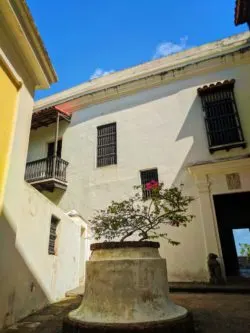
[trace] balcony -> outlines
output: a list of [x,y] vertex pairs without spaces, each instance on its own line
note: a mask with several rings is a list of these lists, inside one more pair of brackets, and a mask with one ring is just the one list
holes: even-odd
[[33,186],[40,191],[44,191],[44,190],[48,191],[53,192],[55,188],[61,189],[62,190],[66,190],[67,186],[66,174],[66,170],[68,165],[68,162],[64,160],[59,157],[53,157],[53,156],[26,163],[25,180]]

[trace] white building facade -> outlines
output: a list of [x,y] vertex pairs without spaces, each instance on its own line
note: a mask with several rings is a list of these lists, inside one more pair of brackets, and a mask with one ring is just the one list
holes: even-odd
[[[43,194],[65,211],[76,210],[86,221],[93,216],[95,210],[104,208],[113,200],[121,200],[126,198],[133,192],[133,186],[141,184],[143,177],[156,177],[170,187],[183,185],[183,192],[194,197],[189,211],[196,216],[186,228],[168,228],[169,236],[181,242],[179,246],[174,247],[161,240],[161,255],[167,259],[169,281],[207,281],[209,277],[207,266],[207,257],[209,253],[215,253],[219,256],[225,276],[237,275],[237,262],[229,259],[236,256],[232,233],[233,228],[250,227],[247,217],[247,203],[250,196],[250,159],[249,155],[250,131],[249,123],[250,91],[250,33],[244,33],[213,43],[205,45],[100,78],[36,102],[28,154],[28,163],[34,166],[35,162],[53,155],[56,121],[51,114],[58,109],[64,117],[58,124],[57,138],[62,142],[57,144],[57,157],[69,163],[63,167],[63,177],[57,177],[57,183],[50,191],[41,184],[45,180],[26,179],[32,184],[41,190]],[[39,118],[45,111],[49,113],[43,119]],[[102,137],[107,137],[106,145]]]

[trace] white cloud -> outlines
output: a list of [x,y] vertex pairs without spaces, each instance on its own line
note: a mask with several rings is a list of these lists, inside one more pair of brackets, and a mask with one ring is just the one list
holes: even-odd
[[100,68],[97,68],[90,77],[90,81],[91,80],[104,76],[105,76],[109,74],[114,72],[114,70],[110,70],[106,71]]
[[159,44],[156,48],[155,55],[154,53],[153,59],[157,59],[158,58],[167,56],[184,50],[190,47],[187,43],[188,41],[188,36],[186,36],[181,38],[180,39],[180,43],[176,44],[172,42],[164,42]]

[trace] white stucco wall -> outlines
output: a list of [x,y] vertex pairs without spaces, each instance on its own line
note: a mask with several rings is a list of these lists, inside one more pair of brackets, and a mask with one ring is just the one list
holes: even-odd
[[[250,142],[249,115],[249,107],[250,65],[239,66],[235,66],[223,71],[218,68],[212,73],[198,76],[145,91],[126,97],[85,108],[74,113],[70,124],[64,131],[63,139],[62,158],[70,163],[67,172],[68,187],[64,194],[56,193],[48,196],[66,210],[70,210],[73,206],[86,219],[93,215],[94,210],[105,207],[112,199],[119,200],[130,194],[133,185],[140,184],[140,170],[158,168],[159,179],[169,186],[184,184],[184,192],[193,196],[196,200],[192,203],[191,210],[196,217],[190,225],[184,229],[169,228],[169,235],[182,243],[177,247],[172,247],[162,240],[161,245],[161,255],[167,258],[169,279],[173,281],[184,281],[205,280],[207,276],[206,258],[207,252],[204,237],[204,230],[198,190],[193,178],[187,171],[187,166],[193,163],[211,161],[215,159],[231,157],[249,153],[249,148],[217,152],[211,155],[208,150],[206,133],[200,99],[197,94],[197,88],[204,85],[227,79],[236,79],[235,94],[242,126],[246,141]],[[97,126],[112,122],[117,122],[117,165],[96,168]],[[53,134],[53,125],[48,128],[42,128],[31,133],[28,161],[44,157],[41,152],[46,150],[46,143]],[[215,252],[219,247],[211,247]]]
[[[22,195],[17,201],[11,200],[16,209],[11,205],[6,205],[5,213],[1,216],[0,221],[1,238],[0,273],[0,292],[1,296],[0,321],[3,325],[8,325],[49,303],[64,297],[66,291],[73,289],[79,285],[80,226],[77,225],[52,203],[29,185],[24,183],[22,191]],[[48,250],[51,215],[55,215],[60,221],[57,229],[56,252],[55,256],[48,254]],[[16,221],[18,224],[16,231],[12,230],[11,221]]]
[[[0,241],[1,245],[0,262],[0,293],[1,297],[0,316],[0,326],[9,325],[22,317],[52,301],[65,297],[65,292],[79,286],[81,226],[71,219],[58,207],[24,181],[24,174],[28,145],[30,122],[33,104],[33,99],[27,88],[24,85],[20,92],[19,99],[20,105],[17,115],[15,132],[11,156],[11,163],[8,175],[4,200],[3,212],[0,218]],[[60,222],[58,226],[57,256],[48,255],[48,248],[51,218],[52,214],[59,218]]]
[[[9,57],[11,64],[15,68],[22,82],[18,97],[14,133],[10,151],[10,159],[2,210],[0,214],[0,242],[1,246],[0,261],[0,328],[13,324],[14,322],[49,303],[65,296],[65,292],[79,286],[81,227],[70,218],[58,207],[24,181],[24,175],[27,156],[31,118],[34,103],[33,98],[34,87],[22,62],[20,67],[20,56],[12,46],[3,44],[1,46]],[[48,249],[51,217],[52,213],[61,220],[58,227],[57,256],[48,255]]]

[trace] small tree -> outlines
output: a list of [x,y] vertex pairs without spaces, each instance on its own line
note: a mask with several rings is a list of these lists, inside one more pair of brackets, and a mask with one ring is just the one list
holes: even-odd
[[245,243],[241,243],[239,244],[240,246],[240,253],[242,256],[246,256],[249,260],[250,258],[250,244]]
[[[173,245],[177,245],[180,243],[168,237],[168,234],[159,232],[160,227],[164,225],[175,227],[183,226],[186,227],[193,217],[188,211],[189,204],[193,199],[189,196],[184,196],[179,188],[175,187],[169,188],[165,188],[163,183],[160,184],[154,180],[145,185],[145,187],[135,185],[136,193],[128,199],[118,202],[112,201],[110,205],[104,210],[99,210],[90,222],[92,226],[91,228],[97,240],[104,238],[109,241],[119,237],[121,242],[133,235],[138,235],[138,241],[143,241],[148,239],[165,238]],[[150,195],[145,195],[145,193]]]

